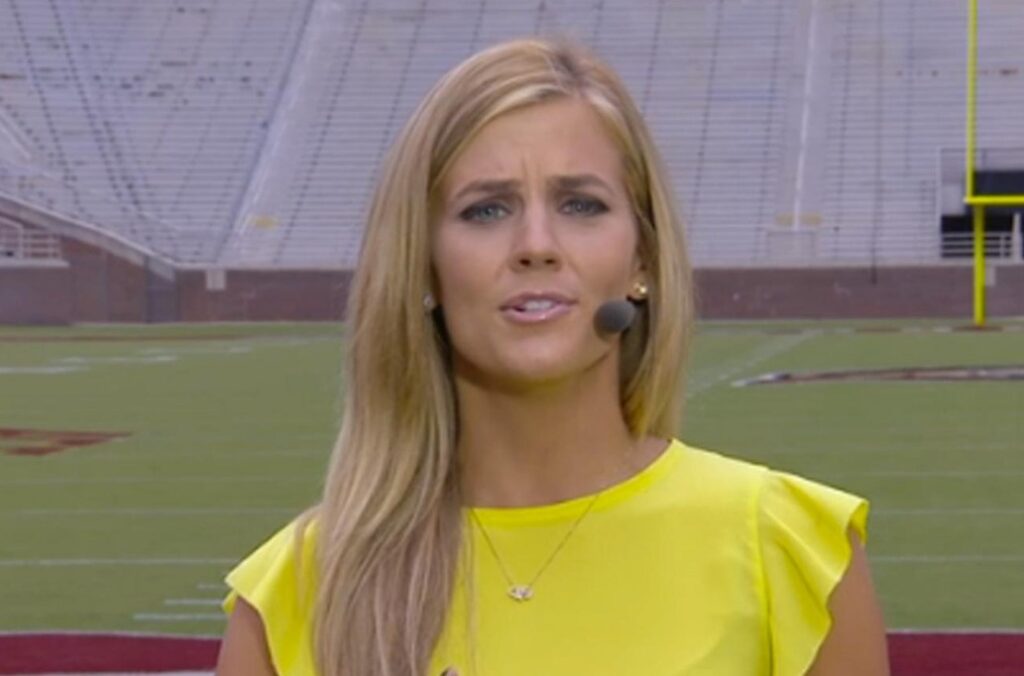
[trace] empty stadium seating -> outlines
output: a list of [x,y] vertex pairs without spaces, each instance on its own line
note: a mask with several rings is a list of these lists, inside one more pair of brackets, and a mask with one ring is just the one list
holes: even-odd
[[[0,8],[0,194],[111,232],[175,264],[205,267],[348,268],[356,261],[367,198],[381,156],[422,95],[440,74],[472,52],[498,40],[531,33],[563,33],[585,40],[619,69],[651,124],[687,218],[693,257],[698,267],[939,263],[940,152],[963,147],[966,6],[959,0],[517,0],[492,4],[470,0],[185,0],[154,3],[120,0],[57,3],[11,0]],[[1011,0],[983,2],[979,131],[981,146],[1024,146],[1024,63],[1017,29],[1024,24],[1024,4]]]

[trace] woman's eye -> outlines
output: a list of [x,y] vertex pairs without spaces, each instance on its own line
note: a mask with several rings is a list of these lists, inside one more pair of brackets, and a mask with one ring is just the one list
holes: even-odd
[[600,201],[595,199],[581,198],[574,198],[565,202],[562,208],[563,212],[572,215],[595,215],[606,212],[608,210],[606,205]]
[[484,204],[473,205],[464,210],[460,214],[460,218],[467,221],[484,222],[488,222],[496,220],[508,214],[508,210],[501,203],[482,203]]

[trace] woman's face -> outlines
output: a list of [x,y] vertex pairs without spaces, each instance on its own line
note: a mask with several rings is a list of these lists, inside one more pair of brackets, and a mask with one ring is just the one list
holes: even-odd
[[441,187],[440,206],[435,218],[432,241],[432,262],[438,286],[436,296],[443,310],[458,372],[494,387],[528,387],[557,383],[617,353],[617,342],[597,334],[593,314],[604,301],[624,298],[642,274],[637,252],[638,235],[625,184],[620,152],[595,111],[584,101],[568,98],[537,104],[501,116],[487,124],[456,160]]

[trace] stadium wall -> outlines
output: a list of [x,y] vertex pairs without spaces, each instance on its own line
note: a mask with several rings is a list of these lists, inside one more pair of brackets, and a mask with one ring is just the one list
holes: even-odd
[[67,324],[73,317],[70,278],[70,268],[64,264],[50,264],[44,265],[10,261],[0,261],[0,323],[20,325],[41,324]]
[[[84,322],[330,321],[342,319],[351,275],[350,271],[303,270],[223,270],[223,289],[212,283],[206,270],[178,270],[172,281],[163,280],[145,268],[92,246],[71,240],[63,243],[66,264],[59,266],[0,266],[0,324],[65,324]],[[696,272],[699,315],[706,319],[737,319],[888,318],[925,317],[970,319],[972,311],[972,273],[968,266],[936,266],[928,267],[765,269],[703,269]],[[1024,317],[1024,265],[995,267],[995,283],[988,288],[988,312],[991,317]]]
[[133,264],[84,244],[75,242],[65,245],[66,259],[65,264],[48,266],[0,264],[0,325],[64,325],[83,322],[130,322],[134,323],[236,321],[310,321],[341,320],[351,273],[343,271],[225,271],[226,284],[223,290],[207,289],[206,272],[193,270],[178,271],[172,281],[164,281],[142,266]]
[[49,259],[10,259],[0,265],[0,324],[66,324],[76,322],[134,322],[147,321],[146,284],[146,269],[101,247],[69,237],[60,237],[61,258]]
[[[938,265],[867,268],[705,269],[696,271],[699,315],[708,319],[827,318],[896,318],[905,317],[971,318],[973,308],[973,271],[969,265]],[[1024,317],[1024,264],[992,267],[993,283],[987,289],[987,311],[993,317]]]
[[132,322],[147,321],[147,311],[145,294],[139,291],[145,289],[145,268],[94,245],[64,237],[61,243],[64,258],[68,261],[70,272],[68,280],[71,300],[71,321],[100,322]]
[[[59,237],[59,258],[24,259],[0,257],[0,324],[67,324],[85,322],[333,321],[342,319],[352,272],[341,270],[174,268],[128,249],[107,246],[84,233],[24,223],[25,229],[51,233]],[[902,318],[906,317],[971,318],[973,305],[972,270],[968,264],[876,267],[709,268],[696,270],[699,316],[708,319]],[[1024,317],[1024,263],[991,266],[986,308],[990,317]]]
[[177,286],[179,317],[182,321],[263,321],[280,320],[297,321],[342,319],[352,272],[337,270],[224,270],[223,289],[209,288],[219,286],[208,283],[210,274],[203,270],[178,271]]
[[[208,270],[204,268],[177,268],[126,247],[105,246],[94,234],[66,223],[49,225],[18,219],[19,226],[29,233],[47,233],[58,237],[59,256],[42,258],[0,256],[0,325],[63,325],[85,322],[130,322],[134,323],[232,321],[272,321],[341,320],[352,272],[340,270]],[[212,283],[219,275],[221,283]]]

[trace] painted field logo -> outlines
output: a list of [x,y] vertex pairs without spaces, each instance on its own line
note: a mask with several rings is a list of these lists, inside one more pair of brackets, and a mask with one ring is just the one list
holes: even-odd
[[38,430],[18,428],[0,428],[0,452],[9,455],[34,456],[43,456],[71,449],[104,443],[116,439],[128,437],[131,433],[61,430]]

